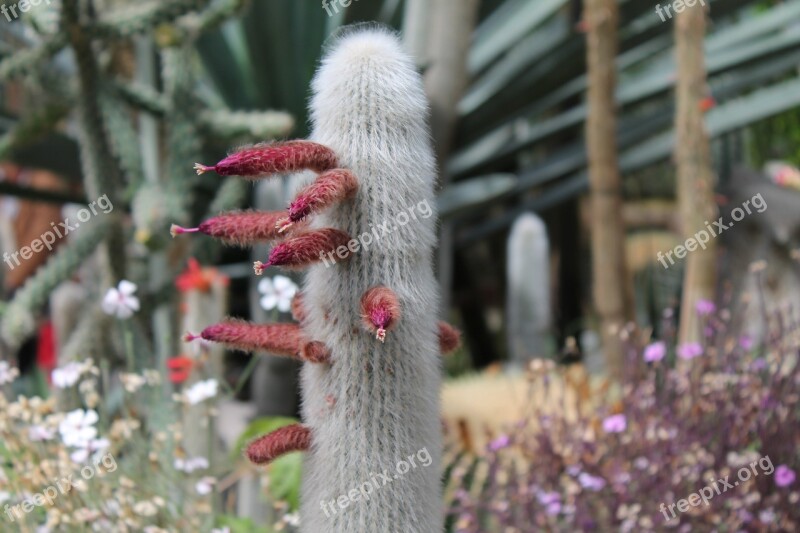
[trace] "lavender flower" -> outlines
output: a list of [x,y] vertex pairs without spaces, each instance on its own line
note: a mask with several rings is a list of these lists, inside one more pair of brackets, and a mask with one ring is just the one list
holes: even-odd
[[661,361],[665,357],[666,351],[666,346],[664,342],[657,342],[649,344],[645,349],[643,357],[646,362],[652,362]]
[[745,350],[750,350],[753,348],[754,342],[751,336],[744,334],[746,335],[742,335],[739,339],[739,345]]
[[779,487],[783,488],[793,484],[796,479],[796,473],[790,468],[787,465],[783,464],[777,467],[775,473],[775,484]]
[[703,351],[703,347],[699,343],[695,342],[680,344],[677,349],[677,355],[682,359],[689,360],[702,355]]
[[616,414],[605,418],[602,425],[605,432],[610,433],[619,433],[624,432],[627,426],[627,422],[626,418],[624,414]]
[[716,308],[714,302],[706,299],[699,299],[696,303],[696,310],[699,315],[703,316],[707,316],[715,312]]
[[493,440],[489,445],[490,451],[496,452],[502,449],[507,448],[510,444],[510,437],[507,435],[503,435]]
[[602,477],[594,476],[583,471],[578,477],[579,482],[582,487],[592,491],[598,491],[602,489],[606,486],[606,481]]

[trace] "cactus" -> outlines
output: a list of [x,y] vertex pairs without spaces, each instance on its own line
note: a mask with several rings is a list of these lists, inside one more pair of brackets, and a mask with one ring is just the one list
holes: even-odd
[[110,231],[111,225],[95,222],[85,226],[72,242],[57,251],[25,284],[17,293],[4,312],[1,332],[4,340],[12,347],[17,348],[35,329],[35,313],[47,300],[51,292],[62,282],[68,279],[95,250]]
[[[213,166],[196,165],[197,171],[256,178],[283,172],[316,171],[320,175],[296,197],[283,217],[273,213],[232,213],[192,228],[173,228],[173,234],[200,231],[243,245],[259,239],[283,240],[272,249],[267,263],[255,262],[256,274],[267,265],[309,269],[302,291],[292,308],[299,325],[259,325],[229,320],[206,328],[199,337],[249,351],[265,351],[302,360],[303,423],[279,430],[250,442],[246,455],[260,465],[287,451],[307,450],[301,499],[301,530],[308,532],[441,532],[443,519],[440,471],[441,442],[438,397],[440,380],[439,351],[454,349],[459,335],[451,326],[435,321],[438,297],[432,266],[435,218],[408,218],[413,207],[433,200],[434,158],[425,119],[427,108],[420,77],[394,35],[379,29],[356,29],[338,37],[315,76],[311,108],[313,141],[295,141],[246,147]],[[425,450],[432,459],[375,488],[376,475],[395,472],[398,463]],[[342,508],[338,502],[372,483],[370,497]],[[269,227],[263,228],[251,222],[260,215]],[[342,261],[319,263],[334,254]]]
[[[150,287],[142,294],[144,311],[135,317],[133,329],[158,339],[158,359],[161,363],[178,348],[177,338],[170,336],[172,295],[162,290],[182,268],[190,249],[168,241],[164,231],[168,222],[183,222],[208,211],[213,214],[245,203],[247,184],[232,183],[218,189],[215,199],[213,178],[199,183],[185,161],[200,158],[204,148],[222,139],[260,138],[287,135],[294,124],[291,116],[279,111],[232,111],[222,104],[220,98],[199,81],[195,58],[197,41],[244,6],[247,0],[150,0],[146,2],[122,2],[98,11],[89,0],[64,0],[49,7],[52,24],[42,24],[32,16],[19,19],[30,39],[12,41],[30,44],[0,59],[0,84],[15,78],[31,90],[26,96],[28,110],[14,127],[0,136],[0,157],[5,157],[39,137],[53,131],[66,118],[75,123],[81,156],[83,189],[87,202],[105,194],[114,205],[115,215],[79,232],[15,295],[13,301],[3,306],[0,338],[14,349],[34,330],[34,319],[53,288],[73,273],[90,255],[99,259],[98,275],[87,279],[90,293],[99,294],[124,277]],[[156,51],[163,67],[161,80],[133,80],[117,61],[99,60],[98,50],[124,50],[129,38],[141,35],[143,44],[154,40],[163,45]],[[87,324],[62,341],[75,353],[100,353],[109,361],[117,361],[118,350],[104,350],[101,335],[87,334]],[[164,132],[159,161],[148,157],[159,142],[158,136],[144,142],[135,124],[140,110],[154,117],[163,125],[152,132]],[[192,251],[207,260],[214,256],[215,246]],[[133,241],[151,251],[145,262],[132,245]],[[69,68],[75,75],[77,84],[60,83]],[[73,62],[51,59],[64,48]],[[136,343],[138,351],[148,353],[140,341]],[[43,160],[49,161],[51,154],[42,153]],[[129,213],[135,227],[128,227]]]
[[551,326],[548,242],[547,232],[543,220],[531,213],[525,213],[514,222],[508,241],[507,277],[508,281],[507,314],[509,358],[512,365],[522,367],[532,358],[548,355],[548,344],[547,339]]

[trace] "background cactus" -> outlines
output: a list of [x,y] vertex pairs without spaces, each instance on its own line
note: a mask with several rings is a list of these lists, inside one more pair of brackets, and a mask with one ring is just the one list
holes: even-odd
[[513,365],[522,366],[532,358],[546,356],[552,351],[548,337],[552,324],[549,289],[550,285],[549,266],[549,243],[545,223],[533,213],[525,213],[518,218],[513,225],[508,241],[507,258],[507,328],[509,352],[509,359]]
[[[426,123],[427,108],[420,77],[394,35],[381,29],[355,29],[338,36],[315,77],[311,110],[313,142],[296,141],[245,148],[213,166],[196,165],[199,173],[212,171],[254,177],[267,173],[314,170],[322,174],[299,194],[288,211],[292,223],[309,216],[311,230],[290,226],[287,238],[273,248],[267,261],[254,264],[257,274],[266,266],[310,267],[295,314],[302,319],[300,326],[249,324],[231,320],[204,329],[201,337],[247,350],[259,350],[302,359],[303,424],[282,428],[249,444],[248,457],[261,464],[284,452],[307,449],[301,498],[301,530],[311,532],[381,531],[428,532],[441,530],[443,517],[440,480],[441,435],[438,402],[441,346],[452,348],[457,339],[452,328],[435,323],[438,295],[432,267],[435,221],[432,210],[435,164]],[[228,214],[224,239],[242,244],[269,236],[248,222],[253,214]],[[372,488],[377,475],[395,473],[398,463],[420,453],[431,459]],[[350,495],[371,484],[372,494],[357,504]],[[276,220],[272,213],[264,213],[264,220]],[[236,228],[229,224],[238,218],[243,222]],[[174,233],[193,231],[177,227]],[[275,229],[288,227],[284,220]]]
[[[57,284],[69,278],[98,249],[99,268],[86,291],[96,297],[125,277],[142,286],[143,313],[133,318],[137,341],[131,344],[139,361],[163,364],[179,348],[177,296],[171,285],[191,254],[208,261],[218,255],[219,247],[188,248],[163,237],[169,222],[178,222],[242,205],[248,197],[246,184],[230,183],[220,187],[213,178],[199,181],[185,162],[198,159],[218,142],[288,135],[295,122],[288,113],[273,111],[234,111],[223,105],[221,97],[199,82],[195,48],[197,41],[244,6],[243,0],[173,0],[136,4],[111,2],[97,10],[87,0],[65,0],[59,4],[41,5],[29,23],[37,27],[26,40],[29,45],[0,60],[0,82],[35,88],[26,92],[25,107],[33,110],[0,138],[0,157],[4,158],[58,128],[64,119],[75,122],[85,199],[70,198],[80,204],[105,194],[114,205],[114,213],[83,228],[26,285],[4,309],[0,338],[13,352],[34,330],[36,316]],[[102,353],[110,362],[122,357],[102,344],[102,335],[90,334],[90,320],[72,333],[76,339],[60,339],[72,358],[75,354]],[[53,57],[63,49],[71,49],[75,62]],[[69,73],[77,83],[67,84],[55,82]],[[137,57],[135,73],[130,68],[134,53]],[[114,50],[114,60],[99,51]],[[154,42],[139,36],[155,36]],[[120,326],[112,321],[112,331]]]

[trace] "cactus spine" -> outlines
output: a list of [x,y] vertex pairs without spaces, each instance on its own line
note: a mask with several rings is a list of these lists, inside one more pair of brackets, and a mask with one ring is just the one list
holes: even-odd
[[[434,192],[435,163],[426,122],[427,106],[420,77],[394,34],[374,28],[352,30],[340,36],[325,57],[313,83],[312,141],[294,141],[247,148],[213,166],[197,165],[197,171],[255,177],[267,172],[317,171],[319,178],[300,192],[278,230],[300,221],[301,225],[268,237],[285,240],[273,248],[267,263],[256,262],[256,273],[266,266],[309,267],[302,294],[293,309],[301,328],[249,325],[228,321],[205,329],[201,337],[250,350],[261,349],[302,360],[303,424],[258,438],[248,446],[248,458],[260,464],[285,451],[307,450],[301,500],[301,530],[308,533],[441,532],[443,519],[439,466],[441,450],[439,407],[440,351],[454,349],[459,336],[452,327],[435,322],[438,294],[431,263],[435,241]],[[251,230],[242,227],[231,240],[245,243]],[[335,251],[338,261],[321,263]],[[352,495],[362,490],[371,494],[356,499]],[[177,233],[194,231],[180,227]]]

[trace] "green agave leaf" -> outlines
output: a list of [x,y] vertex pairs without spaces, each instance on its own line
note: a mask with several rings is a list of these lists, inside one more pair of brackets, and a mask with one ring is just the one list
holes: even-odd
[[289,506],[292,511],[296,511],[299,507],[299,502],[302,471],[303,456],[302,452],[293,452],[280,457],[271,463],[269,467],[270,476],[269,491],[272,496],[278,500],[284,501],[288,502]]
[[231,533],[273,533],[275,530],[266,526],[257,526],[250,518],[244,518],[228,515],[222,515],[218,517],[218,525],[230,528]]

